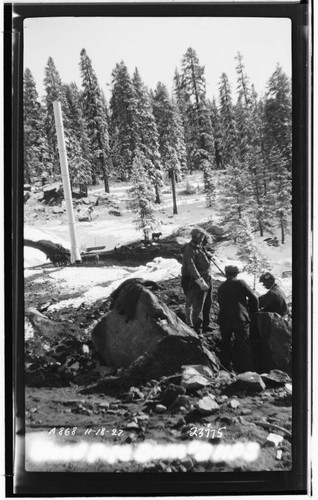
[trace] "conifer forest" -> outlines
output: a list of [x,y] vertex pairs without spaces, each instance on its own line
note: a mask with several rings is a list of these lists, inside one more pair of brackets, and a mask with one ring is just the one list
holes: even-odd
[[[61,176],[52,102],[60,100],[62,111],[71,185],[85,187],[101,183],[108,194],[111,190],[110,181],[130,181],[133,186],[130,191],[130,208],[137,213],[139,228],[145,228],[146,237],[153,215],[152,204],[160,204],[162,187],[169,182],[173,198],[173,213],[177,214],[178,206],[176,184],[185,176],[195,171],[202,172],[202,176],[206,206],[211,208],[216,201],[222,205],[223,223],[229,225],[233,234],[247,225],[261,236],[277,227],[284,243],[291,207],[292,129],[291,82],[279,64],[269,78],[262,97],[258,96],[245,68],[243,55],[238,53],[233,61],[236,71],[236,85],[233,89],[225,72],[219,76],[218,94],[211,101],[206,95],[205,71],[194,48],[188,48],[180,61],[176,61],[175,76],[170,88],[159,81],[154,89],[147,88],[137,67],[130,75],[124,61],[118,62],[111,73],[110,99],[106,100],[103,85],[98,81],[92,61],[84,48],[80,51],[79,68],[82,83],[80,88],[75,82],[63,83],[53,59],[49,57],[44,72],[45,95],[39,96],[31,68],[26,68],[24,74],[24,182],[30,184],[43,178],[50,182],[61,181]],[[138,213],[142,199],[143,208]]]

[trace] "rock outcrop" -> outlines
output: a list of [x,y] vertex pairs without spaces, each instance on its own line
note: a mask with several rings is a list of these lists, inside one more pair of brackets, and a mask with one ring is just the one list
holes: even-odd
[[157,298],[151,290],[159,287],[156,283],[139,279],[128,279],[113,292],[110,309],[94,329],[92,333],[92,339],[97,350],[106,365],[125,369],[122,378],[126,380],[130,378],[136,383],[151,379],[156,379],[176,373],[181,372],[183,365],[204,365],[209,367],[215,374],[218,370],[219,364],[217,358],[203,346],[196,333],[178,318],[176,314]]
[[111,296],[112,300],[109,311],[95,327],[92,333],[92,339],[105,364],[116,367],[127,367],[139,357],[147,353],[153,352],[157,347],[157,342],[170,335],[191,338],[197,338],[196,333],[178,318],[164,303],[160,302],[151,290],[159,287],[156,283],[139,279],[128,279],[115,290]]
[[292,347],[292,333],[291,328],[287,320],[286,320],[276,313],[264,313],[256,313],[256,321],[258,336],[259,350],[259,368],[261,372],[268,372],[273,369],[277,369],[287,373],[289,375],[291,375]]

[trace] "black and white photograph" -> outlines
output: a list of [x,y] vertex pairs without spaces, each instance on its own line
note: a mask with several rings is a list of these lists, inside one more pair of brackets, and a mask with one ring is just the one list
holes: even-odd
[[[17,437],[17,451],[26,473],[100,473],[117,473],[116,480],[120,485],[122,472],[154,477],[202,478],[227,473],[263,479],[263,473],[293,474],[296,456],[303,462],[307,443],[295,436],[308,398],[299,387],[306,387],[306,318],[299,322],[300,286],[295,298],[295,284],[307,280],[305,260],[295,273],[295,257],[306,253],[306,241],[297,241],[303,250],[295,250],[297,238],[306,237],[306,211],[299,187],[309,166],[302,159],[293,121],[301,115],[292,105],[300,86],[295,64],[295,21],[287,16],[182,15],[182,8],[177,16],[124,15],[118,15],[58,15],[24,16],[20,108],[23,124],[19,169],[21,195],[20,223],[22,283],[23,367],[19,385],[21,437]],[[299,170],[295,177],[295,157]],[[305,296],[303,314],[307,316]]]

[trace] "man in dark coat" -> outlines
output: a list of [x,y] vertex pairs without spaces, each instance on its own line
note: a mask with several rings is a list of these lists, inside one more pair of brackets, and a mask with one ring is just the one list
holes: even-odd
[[259,297],[259,306],[261,312],[268,312],[277,313],[283,317],[288,311],[287,302],[285,293],[281,289],[276,283],[273,274],[266,272],[260,276],[259,280],[268,291],[267,293]]
[[183,248],[182,265],[182,272],[181,283],[186,299],[186,321],[189,326],[193,327],[197,333],[212,331],[209,327],[209,315],[211,307],[212,280],[210,274],[210,260],[212,256],[205,248],[203,242],[207,232],[200,228],[194,228],[191,232],[192,240]]
[[[257,312],[258,308],[258,299],[246,282],[237,278],[239,271],[236,266],[225,266],[226,281],[221,284],[218,290],[218,300],[220,307],[218,321],[220,327],[222,340],[221,349],[221,362],[225,368],[230,369],[233,361],[234,369],[239,373],[253,370],[252,352],[251,352],[249,327],[250,319],[249,313]],[[234,336],[234,346],[232,351],[232,336]]]

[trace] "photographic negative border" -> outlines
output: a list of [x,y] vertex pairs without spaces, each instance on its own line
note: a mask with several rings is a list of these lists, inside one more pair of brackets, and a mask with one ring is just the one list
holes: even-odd
[[[211,3],[137,4],[127,3],[99,4],[6,4],[4,12],[5,86],[4,110],[5,116],[4,138],[5,150],[5,266],[5,304],[6,308],[5,323],[6,455],[7,496],[83,496],[186,495],[249,494],[308,493],[309,476],[308,449],[309,430],[307,416],[310,406],[308,359],[309,345],[311,341],[309,299],[310,262],[308,249],[311,226],[310,160],[308,156],[311,132],[309,128],[311,107],[309,90],[311,79],[307,32],[310,22],[310,4],[307,0],[298,3],[216,4]],[[293,435],[292,470],[279,472],[256,472],[164,474],[150,473],[145,474],[127,473],[37,473],[24,471],[24,353],[24,313],[23,284],[23,120],[22,106],[23,86],[23,20],[28,17],[55,17],[59,16],[154,17],[193,17],[197,16],[218,17],[266,17],[289,18],[292,23],[292,88],[293,122],[293,273]],[[12,386],[14,403],[12,408]]]

